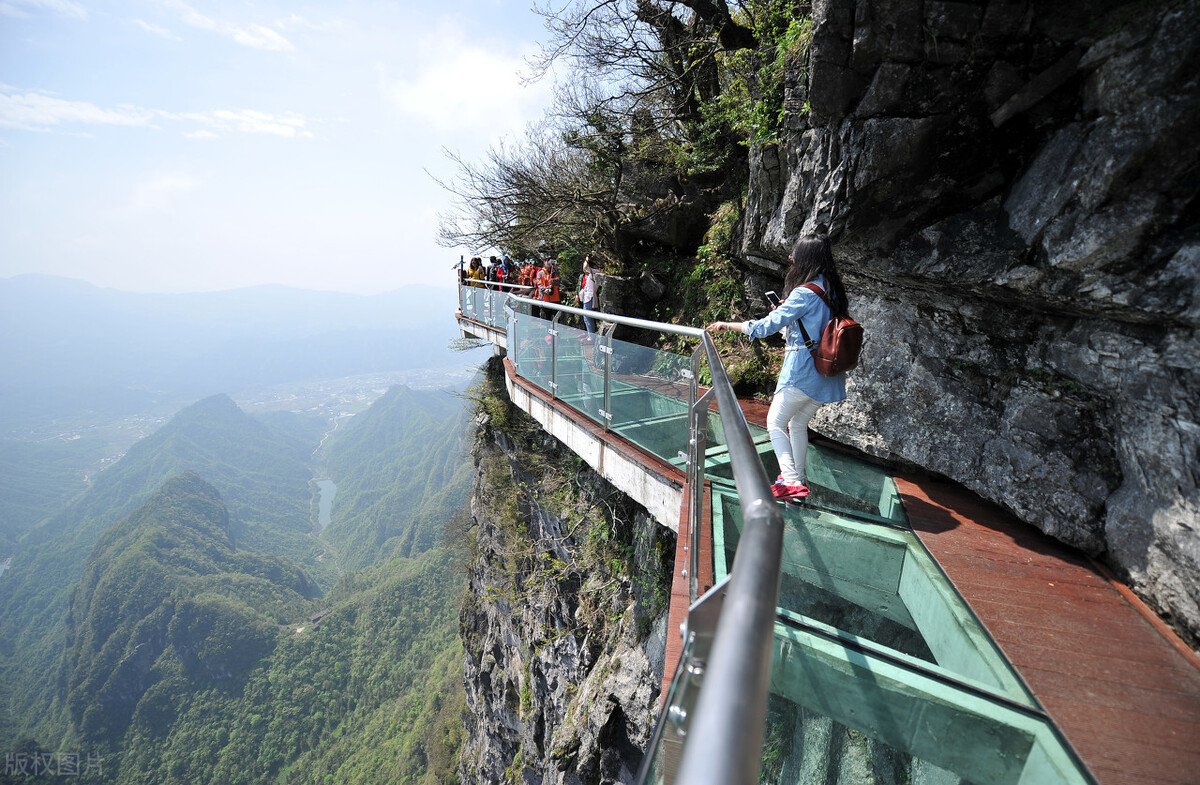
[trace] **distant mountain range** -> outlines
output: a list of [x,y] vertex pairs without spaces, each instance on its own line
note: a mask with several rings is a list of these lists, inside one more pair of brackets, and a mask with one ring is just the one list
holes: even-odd
[[114,411],[137,410],[151,396],[171,395],[197,397],[260,385],[405,369],[446,367],[457,362],[448,345],[457,333],[450,315],[455,307],[454,290],[418,284],[387,294],[364,296],[267,286],[220,292],[184,294],[139,294],[101,288],[80,281],[40,275],[24,275],[0,280],[0,417],[0,427],[27,418],[100,405]]

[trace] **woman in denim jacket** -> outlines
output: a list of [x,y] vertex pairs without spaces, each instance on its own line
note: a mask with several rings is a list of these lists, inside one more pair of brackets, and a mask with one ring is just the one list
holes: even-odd
[[[784,360],[767,418],[768,432],[782,472],[772,488],[775,497],[782,500],[804,498],[810,493],[806,483],[805,466],[808,444],[808,423],[822,404],[845,400],[845,374],[829,377],[822,376],[816,370],[811,352],[804,345],[804,338],[796,323],[800,319],[811,338],[818,340],[827,321],[835,314],[846,314],[849,302],[834,263],[828,239],[820,236],[802,236],[795,244],[789,258],[791,263],[784,280],[784,300],[764,318],[740,323],[715,322],[706,328],[711,332],[738,331],[755,338],[761,338],[785,330],[786,346]],[[803,284],[816,283],[827,295],[833,310],[814,292]]]

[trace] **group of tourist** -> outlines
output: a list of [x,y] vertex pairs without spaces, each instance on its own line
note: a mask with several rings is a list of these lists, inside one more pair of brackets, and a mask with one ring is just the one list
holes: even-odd
[[[488,266],[483,265],[482,257],[473,257],[467,265],[460,270],[460,279],[465,285],[480,288],[507,288],[497,284],[510,284],[514,286],[512,291],[545,303],[561,304],[563,299],[561,277],[558,262],[549,258],[541,261],[528,260],[523,264],[513,262],[506,253],[501,259],[491,255]],[[584,260],[578,288],[574,294],[576,303],[584,310],[596,310],[597,284],[589,255]],[[591,316],[584,316],[583,320],[588,335],[581,340],[585,343],[591,343],[595,328],[595,323]],[[534,306],[534,316],[548,320],[553,318],[552,309]]]
[[[771,492],[780,501],[799,500],[809,495],[805,467],[808,448],[808,424],[822,404],[845,400],[845,373],[829,376],[818,373],[809,336],[821,336],[826,324],[834,317],[847,315],[849,301],[832,256],[829,240],[822,236],[803,236],[797,240],[788,258],[789,268],[784,277],[782,298],[764,318],[739,322],[714,321],[705,328],[712,333],[737,331],[757,340],[782,331],[785,337],[784,359],[767,417],[767,428],[780,470]],[[545,303],[561,303],[561,283],[557,263],[548,259],[540,263],[528,263],[517,272],[516,283],[531,288],[530,297]],[[589,255],[584,261],[576,298],[583,310],[596,309],[597,288]],[[478,257],[465,272],[465,284],[485,287],[488,278]],[[590,343],[596,327],[592,317],[584,315],[588,335],[581,340]],[[498,263],[503,269],[501,282],[513,274],[507,256]],[[552,319],[553,309],[535,308],[535,316]]]
[[482,257],[473,257],[464,269],[460,269],[460,277],[463,283],[469,286],[480,288],[498,288],[496,284],[511,284],[515,282],[517,266],[506,253],[501,260],[494,256],[489,257],[489,265],[485,267],[483,263]]

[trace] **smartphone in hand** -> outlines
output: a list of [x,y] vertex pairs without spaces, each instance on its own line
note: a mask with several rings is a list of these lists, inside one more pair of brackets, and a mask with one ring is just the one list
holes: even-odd
[[774,291],[768,291],[764,293],[764,297],[772,309],[778,306],[781,302],[776,292]]

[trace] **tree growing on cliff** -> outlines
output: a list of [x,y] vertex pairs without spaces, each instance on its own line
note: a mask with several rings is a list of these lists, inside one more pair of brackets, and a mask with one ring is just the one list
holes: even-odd
[[764,71],[764,64],[777,64],[791,45],[779,46],[794,17],[795,4],[769,0],[734,2],[577,1],[540,8],[551,37],[533,66],[533,78],[543,78],[555,64],[567,68],[567,76],[557,87],[555,104],[544,122],[532,128],[518,147],[492,149],[483,162],[473,163],[451,155],[460,172],[455,181],[441,183],[456,197],[452,210],[442,216],[439,241],[446,246],[496,247],[541,254],[586,248],[623,263],[631,261],[644,241],[690,257],[704,233],[703,218],[730,197],[745,175],[745,143],[764,135],[755,130],[778,116],[782,100],[780,68]]
[[456,181],[441,183],[455,198],[453,210],[440,216],[439,241],[445,246],[502,247],[521,255],[553,253],[564,247],[611,246],[619,219],[616,201],[621,179],[620,167],[606,167],[602,152],[581,144],[582,134],[557,128],[547,122],[529,128],[523,144],[515,148],[492,148],[483,163],[473,163],[451,154],[460,171]]

